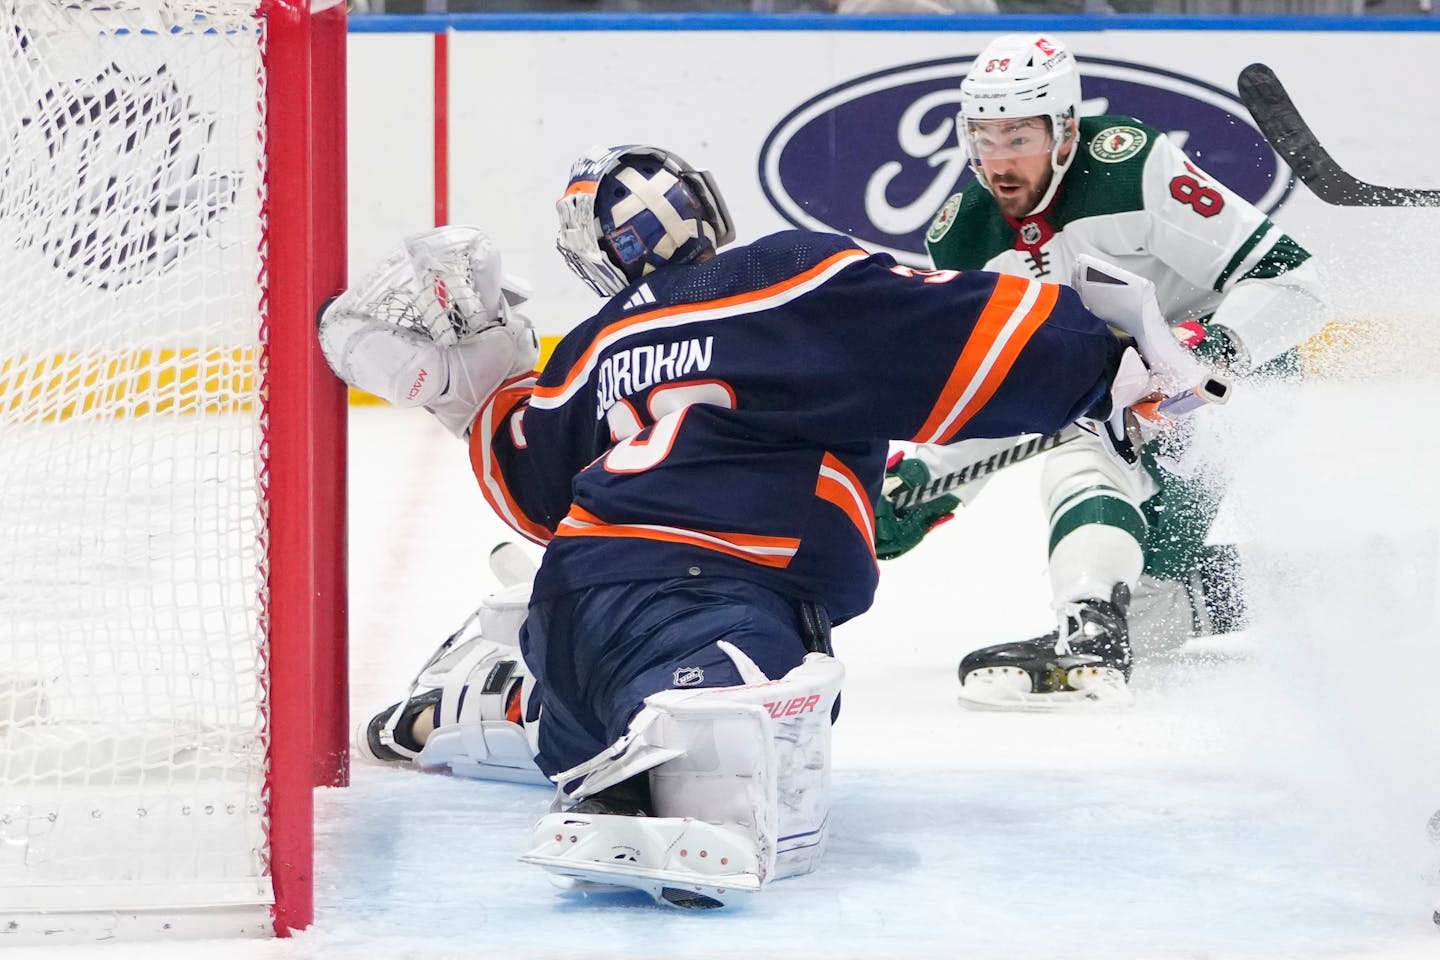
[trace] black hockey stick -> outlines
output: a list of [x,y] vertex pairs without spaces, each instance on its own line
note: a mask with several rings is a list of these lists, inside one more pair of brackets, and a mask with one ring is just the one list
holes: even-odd
[[888,495],[893,506],[898,510],[911,508],[917,504],[935,499],[959,487],[990,475],[1005,467],[1027,460],[1077,438],[1086,431],[1073,424],[1058,432],[1048,435],[1031,437],[1008,449],[1002,450],[934,480],[923,486],[909,489],[899,488]]
[[1338,206],[1440,206],[1440,189],[1406,188],[1379,186],[1358,180],[1338,165],[1320,143],[1297,109],[1273,71],[1266,65],[1255,62],[1242,70],[1237,81],[1239,95],[1265,137],[1298,177],[1321,201]]
[[[1096,430],[1072,424],[1055,433],[1027,438],[1011,448],[998,451],[919,487],[906,489],[898,487],[886,495],[897,511],[936,499],[965,484],[982,479],[1004,468],[1029,459],[1076,439],[1085,434],[1098,435]],[[1228,377],[1211,372],[1193,389],[1180,391],[1151,404],[1154,411],[1145,418],[1163,423],[1167,418],[1186,415],[1207,404],[1222,404],[1227,402],[1231,389]],[[1141,442],[1138,434],[1129,438],[1132,455],[1121,453],[1122,457],[1133,464],[1138,457],[1138,448]]]

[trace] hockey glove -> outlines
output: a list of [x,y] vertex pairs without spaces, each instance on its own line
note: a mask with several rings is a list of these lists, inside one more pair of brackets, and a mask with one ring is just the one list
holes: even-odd
[[1222,370],[1228,370],[1237,365],[1237,361],[1242,355],[1238,341],[1230,331],[1222,325],[1194,320],[1189,320],[1174,326],[1172,331],[1181,345],[1190,350],[1210,368]]
[[408,238],[400,249],[353,288],[325,305],[319,317],[319,339],[327,362],[343,381],[401,407],[426,406],[454,435],[464,437],[478,411],[504,381],[532,370],[538,356],[538,343],[529,321],[514,308],[527,298],[522,286],[501,274],[499,254],[485,235],[469,227],[446,227]]
[[954,518],[954,510],[962,503],[958,497],[949,494],[897,510],[890,497],[898,491],[909,491],[926,485],[931,480],[929,468],[919,459],[905,457],[898,451],[888,462],[883,492],[875,512],[875,553],[879,560],[893,559],[915,547],[930,530]]

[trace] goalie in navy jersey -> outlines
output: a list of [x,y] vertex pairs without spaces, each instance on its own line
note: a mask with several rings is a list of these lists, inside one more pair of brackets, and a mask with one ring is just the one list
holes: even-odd
[[[1073,288],[991,273],[911,270],[837,235],[792,230],[733,247],[734,227],[714,180],[665,149],[635,145],[590,151],[577,162],[558,208],[560,254],[606,302],[562,339],[540,375],[531,372],[538,353],[519,284],[504,277],[491,241],[473,228],[447,227],[417,237],[321,314],[324,355],[343,380],[403,406],[425,406],[468,444],[475,475],[490,506],[522,535],[547,547],[537,573],[482,605],[478,629],[461,630],[428,662],[407,698],[365,725],[359,749],[369,757],[504,779],[546,778],[558,785],[555,812],[540,820],[527,858],[572,886],[640,888],[666,904],[706,908],[815,867],[826,844],[830,728],[843,671],[831,652],[830,628],[867,610],[877,582],[873,515],[893,437],[929,443],[1050,432],[1087,417],[1112,434],[1138,400],[1180,385],[1185,376],[1146,349],[1149,367],[1106,326],[1140,323],[1135,303],[1088,308]],[[1108,298],[1134,277],[1108,276]]]

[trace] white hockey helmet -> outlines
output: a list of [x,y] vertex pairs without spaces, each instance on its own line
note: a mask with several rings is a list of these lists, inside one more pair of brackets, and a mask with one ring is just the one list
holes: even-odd
[[734,240],[735,232],[728,210],[710,172],[691,169],[677,154],[655,146],[625,145],[607,148],[592,147],[573,164],[567,189],[556,205],[559,222],[557,248],[573,271],[602,296],[613,295],[660,266],[689,262]]
[[1062,42],[1048,34],[1007,34],[996,39],[975,59],[961,84],[961,107],[957,121],[972,169],[980,183],[989,191],[990,185],[982,166],[972,124],[981,121],[1015,118],[1042,117],[1050,119],[1052,177],[1048,188],[1030,214],[1043,210],[1052,200],[1065,171],[1074,159],[1074,149],[1061,161],[1061,148],[1074,137],[1081,97],[1079,73],[1075,59]]

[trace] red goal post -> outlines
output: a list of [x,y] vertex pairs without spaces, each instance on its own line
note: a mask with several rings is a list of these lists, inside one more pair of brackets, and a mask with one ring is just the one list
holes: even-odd
[[313,335],[316,308],[345,284],[345,12],[343,3],[257,0],[0,0],[0,503],[0,802],[0,943],[169,936],[282,935],[313,920],[313,786],[348,782],[345,579],[345,390],[329,373]]

